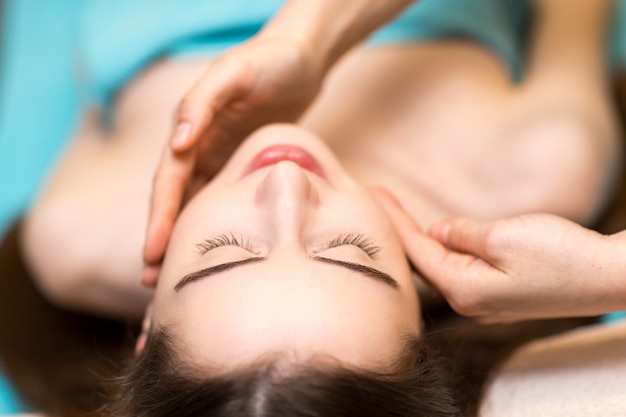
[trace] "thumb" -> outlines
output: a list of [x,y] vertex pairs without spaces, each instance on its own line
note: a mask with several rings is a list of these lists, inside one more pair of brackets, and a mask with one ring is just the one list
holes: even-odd
[[[463,306],[467,303],[467,290],[480,276],[482,280],[493,276],[494,268],[487,262],[478,262],[474,254],[461,253],[442,244],[441,239],[436,239],[422,232],[419,226],[393,197],[392,195],[383,189],[373,189],[372,194],[387,213],[402,242],[407,255],[413,264],[428,281],[440,290],[457,311],[465,310]],[[469,236],[473,236],[480,227],[479,223],[467,220],[460,221],[456,220],[438,224],[434,230],[440,237],[445,236],[449,243],[457,241],[458,231],[464,231],[463,222],[472,225]]]
[[433,225],[430,230],[430,235],[439,241],[449,249],[459,252],[477,256],[484,259],[488,259],[488,254],[487,245],[491,231],[490,224],[467,218],[458,218],[442,221]]
[[424,233],[419,226],[387,190],[380,188],[372,188],[371,192],[377,201],[383,208],[389,217],[396,231],[400,237],[407,255],[413,264],[426,278],[437,286],[440,281],[445,280],[448,275],[453,272],[454,265],[459,261],[453,258],[460,258],[465,256],[452,253],[441,243]]

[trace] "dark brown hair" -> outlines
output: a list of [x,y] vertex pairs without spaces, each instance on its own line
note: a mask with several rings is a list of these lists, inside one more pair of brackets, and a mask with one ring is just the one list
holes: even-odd
[[[112,374],[120,375],[119,366],[133,355],[132,343],[138,327],[68,312],[50,304],[35,288],[19,253],[18,227],[14,227],[0,245],[0,361],[21,397],[34,409],[56,417],[86,417],[105,406],[109,415],[149,415],[147,411],[135,412],[128,408],[131,398],[139,398],[147,405],[146,399],[141,399],[141,378],[159,375],[160,383],[172,385],[169,374],[163,375],[166,363],[175,363],[174,358],[160,348],[158,339],[152,339],[144,355],[130,367],[121,382],[115,378],[115,384],[106,383]],[[419,363],[421,367],[418,371],[424,373],[434,367],[437,379],[445,380],[441,369],[450,368],[453,374],[454,393],[464,415],[475,416],[481,389],[491,370],[517,346],[535,338],[558,333],[589,322],[582,319],[554,320],[506,325],[483,326],[456,315],[448,308],[432,308],[426,312],[426,346],[413,346],[413,353],[405,353],[405,364]],[[169,391],[159,384],[158,392],[166,392],[165,398],[174,398],[175,394],[189,395],[179,388]],[[232,390],[247,382],[245,374],[239,381],[233,375],[230,381]],[[420,395],[437,395],[436,387],[427,392],[423,383]],[[392,407],[388,404],[384,404],[388,416]],[[113,405],[107,405],[112,397],[117,397]],[[356,376],[352,381],[361,384]],[[181,415],[177,409],[174,415]]]
[[105,415],[143,417],[179,416],[254,417],[286,416],[293,417],[388,417],[399,416],[457,417],[462,415],[451,390],[441,364],[417,337],[411,337],[393,368],[387,373],[351,369],[337,365],[308,364],[283,366],[280,359],[265,360],[244,370],[211,377],[203,377],[177,359],[171,338],[166,330],[161,329],[154,332],[142,354],[132,366],[121,382],[116,401],[105,413]]
[[102,389],[102,380],[111,373],[111,368],[132,355],[132,339],[138,327],[64,310],[50,303],[35,287],[19,251],[18,227],[14,227],[8,233],[5,240],[0,243],[0,361],[4,372],[25,404],[30,409],[43,412],[48,416],[61,417],[82,417],[101,406],[105,394]]

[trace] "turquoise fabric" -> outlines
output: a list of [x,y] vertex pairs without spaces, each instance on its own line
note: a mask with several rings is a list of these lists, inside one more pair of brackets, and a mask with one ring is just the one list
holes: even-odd
[[78,91],[72,68],[76,13],[79,0],[56,0],[52,2],[43,2],[36,0],[7,0],[5,4],[4,20],[2,24],[3,54],[0,72],[0,191],[0,239],[10,222],[24,210],[38,189],[45,174],[70,135],[78,115]]
[[0,416],[15,414],[26,411],[24,407],[20,403],[16,395],[12,389],[8,381],[4,377],[0,370]]
[[[0,75],[0,176],[0,238],[10,222],[23,212],[39,189],[43,179],[75,128],[82,104],[89,101],[108,108],[116,93],[147,64],[159,57],[194,53],[216,54],[252,36],[281,4],[282,0],[158,0],[57,0],[50,2],[35,0],[7,0],[3,26],[5,44]],[[530,2],[526,0],[422,0],[372,37],[373,44],[457,37],[472,39],[487,46],[502,59],[515,79],[521,79],[524,69],[524,52],[527,28],[532,16]],[[612,63],[626,65],[626,27],[620,23],[626,15],[626,0],[616,0],[615,40],[611,43]]]
[[240,0],[221,1],[217,0],[126,0],[84,1],[79,26],[80,37],[79,44],[80,62],[90,98],[102,103],[110,101],[116,91],[150,62],[159,57],[199,51],[208,54],[216,54],[253,36],[284,2],[277,0],[250,1]]
[[610,49],[610,57],[609,55],[611,66],[615,69],[622,69],[626,67],[626,0],[614,0],[613,22],[612,27]]
[[[195,53],[216,54],[252,36],[276,10],[282,4],[282,0],[158,0],[57,0],[50,2],[35,0],[5,0],[3,66],[0,70],[0,194],[0,238],[7,227],[29,204],[41,186],[42,181],[75,129],[83,103],[93,102],[107,109],[118,91],[147,64],[159,57]],[[526,10],[518,0],[475,0],[474,7],[467,7],[467,0],[423,0],[396,21],[375,35],[373,42],[398,42],[444,36],[463,36],[485,42],[495,49],[515,74],[521,73],[520,46],[515,34],[521,25],[516,21]],[[516,10],[513,17],[506,13],[505,3]]]
[[423,0],[403,14],[395,21],[381,30],[372,37],[373,42],[382,43],[407,42],[432,39],[455,38],[469,39],[486,46],[502,59],[514,79],[518,80],[522,77],[524,68],[524,52],[526,45],[527,31],[532,15],[531,2],[523,0]]
[[615,323],[624,320],[626,320],[626,311],[622,311],[620,312],[615,312],[604,315],[601,320],[604,323]]

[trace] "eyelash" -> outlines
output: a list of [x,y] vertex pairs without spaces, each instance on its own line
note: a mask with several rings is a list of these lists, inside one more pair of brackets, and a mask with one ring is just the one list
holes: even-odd
[[[332,240],[322,247],[321,251],[336,247],[349,245],[356,246],[372,258],[380,251],[380,248],[374,244],[374,242],[368,239],[363,234],[343,234]],[[258,253],[248,239],[238,239],[231,233],[230,235],[224,234],[212,239],[208,239],[203,242],[195,245],[201,254],[205,254],[211,250],[224,246],[238,246],[251,253]]]
[[324,250],[336,247],[347,245],[351,245],[359,247],[362,250],[372,259],[380,250],[380,248],[374,244],[374,242],[368,239],[362,234],[343,234],[329,242],[323,249]]
[[223,234],[212,239],[208,239],[201,243],[196,244],[197,248],[201,254],[205,254],[211,250],[224,246],[238,246],[249,252],[254,253],[258,253],[247,239],[237,239],[232,233],[229,235]]

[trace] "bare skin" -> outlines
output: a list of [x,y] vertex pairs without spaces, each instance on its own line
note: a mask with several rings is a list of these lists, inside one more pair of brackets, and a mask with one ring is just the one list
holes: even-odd
[[[558,42],[551,31],[539,32],[534,50],[538,53],[526,82],[514,86],[500,60],[480,45],[467,42],[440,42],[358,50],[341,61],[327,79],[323,93],[300,122],[326,140],[348,170],[363,185],[382,185],[393,191],[422,228],[449,216],[472,216],[486,219],[533,211],[546,211],[584,222],[593,218],[618,162],[614,150],[619,146],[612,112],[599,75],[604,68],[594,64],[575,66],[571,76],[578,88],[572,90],[566,82],[552,83],[555,64],[540,51]],[[100,130],[97,117],[88,117],[73,144],[29,216],[24,231],[25,251],[44,291],[62,304],[114,315],[139,317],[150,295],[136,282],[142,271],[138,256],[147,219],[150,178],[168,133],[172,114],[182,95],[202,73],[209,61],[163,61],[152,66],[127,87],[117,102],[114,131],[105,136]],[[600,6],[595,13],[587,13],[589,38],[599,40],[575,51],[579,54],[601,56],[600,28],[605,19]],[[559,15],[549,14],[544,22],[552,20],[559,25]],[[579,60],[588,62],[572,52],[568,65]],[[66,230],[80,230],[78,236],[67,235]]]
[[[157,170],[144,252],[145,269],[141,278],[146,285],[155,285],[160,264],[185,192],[196,180],[205,181],[210,170],[206,163],[216,149],[225,143],[235,147],[255,127],[274,121],[294,120],[319,89],[326,70],[348,49],[375,27],[410,2],[402,0],[383,2],[343,2],[321,1],[313,3],[290,0],[256,37],[220,57],[185,95],[177,109],[176,124],[170,146],[165,152]],[[602,138],[591,150],[579,145],[568,149],[568,162],[586,163],[579,158],[607,157],[606,140],[612,142],[614,135],[604,82],[605,72],[603,55],[606,20],[611,7],[611,1],[594,2],[576,0],[564,8],[563,3],[553,0],[537,0],[532,44],[529,51],[527,73],[523,89],[517,89],[516,100],[500,102],[509,110],[495,116],[509,118],[501,121],[503,130],[483,131],[483,140],[489,141],[516,133],[516,145],[505,145],[508,153],[519,153],[519,142],[530,155],[515,157],[516,163],[508,167],[508,175],[529,175],[525,170],[534,169],[539,155],[550,160],[563,154],[548,146],[546,141],[562,151],[564,146],[544,137],[594,136]],[[443,79],[447,86],[466,81],[476,82],[475,87],[489,89],[502,78],[494,73],[495,79],[486,83],[457,75],[476,65],[476,60],[454,60],[457,69],[421,62],[430,76],[414,93],[419,94],[436,90],[435,100],[449,99],[450,89],[423,87]],[[399,91],[410,91],[408,80],[421,77],[422,67],[404,66],[414,75],[392,73],[402,87],[389,90],[389,82],[379,83],[374,95],[365,97],[376,102],[376,113],[382,111],[380,99]],[[544,198],[533,187],[511,205],[543,206]],[[484,114],[473,112],[484,108],[482,99],[475,107],[461,106],[464,117],[476,117],[485,122]],[[358,93],[346,88],[363,73],[354,71],[335,92]],[[479,169],[470,166],[470,174],[485,182],[484,173],[493,163]],[[509,161],[501,150],[494,150],[490,156],[506,165]],[[419,126],[418,131],[438,137],[438,131],[431,132]],[[414,147],[417,139],[410,134],[409,146]],[[597,178],[592,178],[583,186],[592,187]],[[534,163],[529,166],[519,166],[518,160]],[[442,75],[427,71],[434,68],[443,70]],[[455,87],[457,94],[469,87],[465,83],[463,88]],[[467,155],[463,161],[470,164],[471,155]],[[570,149],[585,154],[577,157]],[[346,124],[349,133],[356,127]],[[432,112],[427,114],[428,122],[433,116]],[[477,133],[486,127],[480,124]],[[459,131],[464,138],[468,131]],[[536,145],[529,145],[529,136]],[[450,117],[450,112],[438,113]]]

